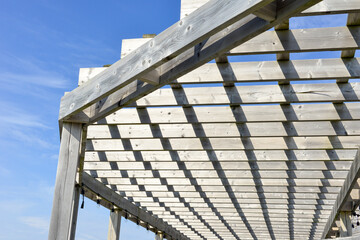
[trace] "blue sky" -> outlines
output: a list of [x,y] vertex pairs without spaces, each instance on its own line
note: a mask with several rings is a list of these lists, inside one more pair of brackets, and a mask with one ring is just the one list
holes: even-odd
[[[177,21],[180,15],[180,0],[89,1],[77,0],[78,1],[20,0],[7,1],[3,0],[0,3],[0,110],[0,227],[0,240],[16,240],[25,239],[32,240],[47,239],[48,224],[52,205],[53,188],[55,179],[59,144],[58,115],[60,99],[65,91],[72,91],[77,85],[79,67],[97,67],[117,61],[120,55],[122,39],[142,37],[145,33],[159,33]],[[109,212],[88,200],[85,204],[85,209],[79,211],[77,239],[82,240],[106,239]],[[291,23],[294,28],[308,27],[315,23],[319,26],[345,26],[346,16],[339,16],[335,18],[326,18],[320,21],[315,18],[298,18]],[[128,221],[122,221],[121,239],[153,239],[154,235]],[[320,57],[338,57],[339,53],[325,53]],[[239,60],[260,60],[261,56],[250,59],[248,55]],[[312,55],[312,59],[320,56]]]

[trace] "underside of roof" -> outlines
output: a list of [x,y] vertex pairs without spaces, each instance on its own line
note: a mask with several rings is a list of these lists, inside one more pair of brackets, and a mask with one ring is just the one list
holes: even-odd
[[[126,87],[116,110],[109,110],[106,117],[89,117],[90,121],[86,123],[87,134],[84,141],[79,175],[88,197],[95,200],[99,198],[104,200],[103,205],[110,209],[116,206],[122,210],[122,215],[145,227],[157,229],[148,222],[117,203],[118,199],[124,199],[153,216],[188,239],[320,239],[338,235],[339,227],[335,224],[339,214],[346,201],[352,204],[346,211],[353,211],[359,202],[357,178],[358,170],[354,164],[360,143],[360,59],[354,56],[360,45],[360,1],[325,0],[294,16],[309,16],[333,14],[348,14],[347,26],[300,29],[291,29],[291,19],[275,25],[275,29],[271,29],[217,56],[213,62],[207,63],[173,80],[169,84],[131,102],[122,107],[120,103],[128,101],[134,94],[132,87]],[[123,40],[122,55],[124,61],[141,47],[151,42],[152,38]],[[85,84],[109,69],[105,68],[80,69],[79,85]],[[182,0],[182,17],[186,20],[186,16],[208,1]],[[266,60],[266,55],[276,54],[277,61],[238,61],[231,56],[246,55],[260,55]],[[317,53],[326,51],[339,51],[339,58],[318,58]],[[145,81],[147,86],[155,85],[148,76],[133,81],[136,91]],[[290,53],[314,52],[302,55],[301,59],[291,60]],[[174,72],[168,71],[160,77],[159,83]],[[168,239],[176,239],[172,234],[162,231]],[[346,180],[352,170],[356,173],[350,180]],[[101,104],[92,111],[101,113]],[[264,13],[257,11],[256,16],[264,17]],[[351,181],[351,188],[343,186]]]

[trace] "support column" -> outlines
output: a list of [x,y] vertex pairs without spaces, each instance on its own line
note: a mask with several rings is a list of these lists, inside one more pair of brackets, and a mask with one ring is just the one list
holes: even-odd
[[160,233],[157,233],[155,236],[155,240],[163,240],[163,235],[160,231]]
[[345,211],[347,212],[340,212],[340,237],[345,237],[352,236],[352,227],[351,216],[351,212]]
[[76,123],[63,123],[59,157],[56,179],[55,185],[55,189],[52,212],[51,216],[48,240],[74,240],[75,228],[74,219],[76,223],[77,214],[76,199],[78,198],[75,187],[75,181],[80,155],[80,151],[82,132],[82,124]]
[[121,219],[121,211],[117,210],[113,211],[115,212],[110,212],[110,216],[108,234],[108,240],[119,240],[120,238]]

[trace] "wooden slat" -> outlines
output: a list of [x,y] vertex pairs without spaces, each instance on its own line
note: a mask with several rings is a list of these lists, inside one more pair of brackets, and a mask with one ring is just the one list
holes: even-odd
[[336,200],[336,202],[327,223],[325,228],[322,234],[322,238],[325,238],[329,231],[332,225],[345,203],[349,196],[352,189],[360,176],[360,151],[358,151],[352,165],[341,189]]
[[[184,84],[211,83],[219,83],[254,82],[258,81],[260,82],[284,80],[288,81],[303,80],[343,79],[353,79],[360,78],[360,60],[358,57],[353,59],[326,59],[304,60],[297,60],[282,62],[269,61],[261,62],[236,62],[228,63],[206,64],[179,78],[174,82]],[[85,82],[96,73],[106,69],[104,68],[82,68],[80,71],[79,84]]]
[[137,207],[101,183],[89,175],[83,172],[83,182],[86,187],[99,194],[103,198],[107,200],[108,202],[113,203],[117,206],[123,210],[125,210],[132,215],[156,228],[161,231],[176,239],[189,239],[165,223],[160,219],[154,217],[148,213]]
[[289,122],[285,123],[281,122],[257,123],[221,123],[189,124],[163,124],[155,125],[151,124],[131,125],[92,125],[88,127],[88,139],[103,139],[110,138],[115,139],[119,138],[123,139],[132,138],[171,138],[216,137],[257,137],[264,136],[268,137],[281,136],[345,136],[360,135],[360,121],[344,121],[332,122],[328,121],[306,122]]
[[150,123],[154,124],[169,123],[231,123],[236,122],[240,123],[261,122],[292,121],[319,121],[354,120],[360,120],[360,105],[356,102],[352,103],[336,104],[310,104],[288,105],[283,106],[277,105],[244,105],[240,107],[209,106],[205,107],[183,108],[156,108],[134,109],[136,108],[123,109],[110,115],[106,118],[99,121],[98,124],[129,124]]
[[79,198],[76,195],[74,199],[75,189],[75,181],[78,165],[80,155],[80,151],[82,130],[82,125],[74,123],[64,123],[63,125],[62,132],[58,166],[57,171],[54,196],[53,205],[50,223],[50,227],[48,239],[50,240],[57,239],[68,239],[73,240],[75,236],[75,230],[71,228],[77,226],[73,224],[73,218],[76,218],[77,210],[76,205],[77,203],[73,201]]
[[157,151],[162,150],[241,150],[275,150],[290,149],[294,150],[299,149],[354,149],[358,148],[360,141],[360,136],[340,136],[338,137],[293,137],[289,138],[273,137],[227,138],[208,138],[204,140],[196,138],[189,138],[185,139],[179,138],[167,138],[165,143],[160,140],[162,139],[131,139],[127,142],[122,141],[121,139],[105,140],[87,140],[87,150],[92,151],[113,151],[132,150],[136,151],[149,150],[153,150]]
[[[244,3],[236,2],[239,6],[233,6],[237,13],[230,11],[232,7],[229,5],[225,8],[231,12],[221,11],[219,6],[216,6],[216,1],[211,1],[193,15],[195,19],[199,19],[206,22],[206,25],[199,27],[196,32],[189,37],[184,39],[186,41],[179,41],[178,34],[170,34],[172,31],[165,31],[156,37],[148,44],[143,45],[145,49],[140,48],[138,53],[132,53],[126,57],[127,61],[126,66],[129,66],[129,59],[135,60],[140,53],[142,57],[146,56],[147,46],[164,36],[166,32],[170,40],[175,35],[178,42],[182,42],[182,44],[173,44],[169,50],[165,46],[161,46],[160,50],[166,49],[170,54],[172,59],[164,63],[159,70],[161,73],[159,80],[159,85],[154,86],[148,85],[133,81],[140,77],[170,58],[165,56],[165,54],[162,59],[158,51],[155,55],[160,57],[153,59],[151,63],[147,64],[147,59],[141,67],[135,71],[127,71],[121,77],[124,81],[117,79],[115,81],[113,76],[102,80],[111,84],[100,87],[99,80],[107,74],[99,74],[91,84],[86,84],[70,93],[63,97],[60,109],[60,119],[64,120],[86,122],[90,123],[98,120],[107,115],[164,85],[215,58],[220,54],[229,50],[235,47],[288,18],[294,14],[311,6],[320,1],[318,0],[289,0],[282,2],[282,7],[277,10],[277,19],[270,23],[257,17],[247,16],[252,11],[259,9],[269,3],[264,0],[259,3],[252,2],[253,8],[244,7]],[[197,48],[198,53],[194,55],[193,49],[185,50],[194,44],[199,43],[207,38],[214,35],[206,41],[203,48]],[[109,96],[94,107],[94,112],[81,113],[82,110],[107,96]],[[104,72],[113,74],[113,69],[117,68],[122,69],[122,63],[116,63]],[[213,6],[212,2],[217,8],[214,12],[217,18],[213,18],[211,10]],[[149,60],[151,58],[158,46],[149,51]],[[212,35],[216,32],[227,26],[231,26],[223,32]],[[77,96],[77,90],[80,95],[86,93],[87,99],[83,99]],[[184,19],[193,20],[191,15]],[[72,114],[80,113],[76,116],[69,118]],[[130,83],[135,83],[124,88],[122,87]],[[99,87],[97,91],[92,90],[97,86]],[[218,25],[219,17],[222,24]],[[213,24],[210,29],[214,29],[209,31],[209,26]],[[223,0],[219,5],[225,4]],[[208,12],[203,10],[208,8]],[[180,54],[182,55],[175,54],[175,51]],[[135,57],[130,59],[130,55]],[[205,20],[208,16],[209,21]],[[194,28],[190,28],[189,32]]]
[[[289,160],[294,161],[300,160],[301,161],[318,161],[343,160],[352,161],[356,154],[356,149],[346,150],[341,149],[317,150],[295,150],[287,151],[270,149],[272,150],[257,150],[250,152],[253,153],[249,156],[246,151],[241,150],[213,151],[210,154],[204,150],[198,151],[143,151],[137,152],[142,156],[142,160],[154,162],[163,161],[182,161],[186,162],[197,161],[209,161],[212,159],[216,159],[219,161],[285,161]],[[114,151],[110,152],[85,152],[85,161],[134,161],[138,160],[132,151]]]
[[209,2],[200,10],[175,24],[158,35],[147,44],[143,45],[137,51],[133,52],[126,57],[113,64],[108,70],[97,75],[93,80],[86,83],[64,96],[61,102],[59,119],[63,119],[74,113],[78,112],[135,80],[143,74],[147,73],[164,62],[167,59],[171,59],[187,49],[208,38],[215,33],[243,18],[255,11],[267,5],[272,0],[258,0],[246,3],[237,1],[218,2],[214,0]]
[[[323,0],[323,2],[319,3],[297,15],[300,16],[308,16],[328,14],[341,14],[360,10],[360,3],[356,0]],[[186,16],[200,7],[204,4],[210,0],[181,0],[181,18]]]
[[334,28],[297,29],[285,31],[269,31],[265,32],[243,44],[231,50],[227,55],[261,54],[278,53],[300,52],[315,51],[326,51],[349,50],[360,49],[360,32],[359,27],[332,27]]
[[183,106],[206,105],[223,105],[256,104],[279,103],[325,102],[342,102],[359,101],[360,95],[360,83],[352,83],[330,84],[296,84],[277,86],[279,85],[267,85],[241,86],[229,88],[219,87],[195,88],[173,89],[160,89],[136,101],[132,106],[142,107],[155,106]]

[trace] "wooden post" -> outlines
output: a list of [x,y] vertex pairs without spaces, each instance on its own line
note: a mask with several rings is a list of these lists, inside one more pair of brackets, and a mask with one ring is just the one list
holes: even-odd
[[62,133],[56,181],[55,185],[55,189],[51,219],[48,240],[70,240],[74,239],[76,224],[72,224],[74,219],[76,220],[77,214],[76,199],[78,198],[75,187],[75,180],[79,161],[81,141],[82,129],[82,124],[76,123],[63,123]]
[[345,237],[352,236],[352,227],[351,216],[351,212],[345,211],[347,212],[340,212],[340,237]]
[[80,187],[76,187],[75,189],[74,196],[73,205],[72,214],[72,218],[71,216],[72,221],[70,233],[70,239],[75,239],[76,228],[77,222],[77,218],[79,205],[80,193]]
[[155,240],[163,240],[163,233],[159,232],[161,233],[157,233],[155,236]]
[[108,240],[119,240],[120,236],[121,218],[121,211],[115,210],[113,213],[111,210],[110,215],[109,225],[108,234]]

